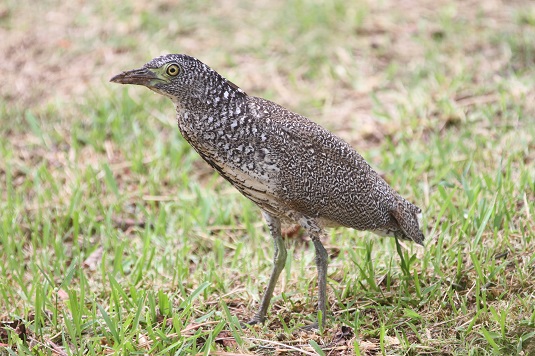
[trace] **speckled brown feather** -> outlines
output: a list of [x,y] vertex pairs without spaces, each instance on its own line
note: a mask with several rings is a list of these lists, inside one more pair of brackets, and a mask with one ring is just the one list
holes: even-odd
[[[322,324],[326,321],[327,302],[326,298],[328,254],[321,242],[324,226],[343,226],[411,240],[423,245],[424,237],[419,227],[417,216],[421,210],[403,198],[389,186],[349,144],[308,119],[267,100],[250,96],[197,59],[184,55],[166,55],[152,60],[142,68],[122,73],[112,78],[112,82],[143,85],[171,99],[176,107],[178,126],[183,136],[202,157],[207,162],[244,195],[257,204],[262,210],[274,242],[274,260],[272,272],[258,311],[248,324],[264,323],[277,280],[286,263],[287,253],[281,234],[281,219],[296,222],[309,232],[315,249],[318,278],[318,305]],[[317,328],[319,324],[313,324],[311,328]]]
[[178,127],[185,138],[201,156],[206,161],[243,194],[261,207],[264,211],[284,220],[311,219],[318,227],[343,226],[361,230],[369,230],[381,235],[396,236],[423,244],[424,237],[419,227],[417,216],[421,210],[403,198],[389,186],[349,144],[310,120],[268,100],[250,96],[203,63],[187,55],[166,55],[155,59],[145,65],[144,69],[160,68],[168,63],[178,63],[181,69],[180,77],[173,78],[169,83],[156,83],[151,89],[170,98],[176,105]]

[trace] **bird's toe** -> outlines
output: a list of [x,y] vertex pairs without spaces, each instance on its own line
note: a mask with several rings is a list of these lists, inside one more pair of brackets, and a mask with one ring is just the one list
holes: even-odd
[[241,323],[242,327],[242,328],[246,328],[248,326],[252,326],[258,324],[263,324],[265,320],[265,318],[261,318],[257,316],[254,316],[252,319],[247,322],[243,323]]
[[308,325],[306,325],[304,326],[299,329],[301,331],[311,331],[315,332],[319,331],[319,324],[316,322],[313,323]]

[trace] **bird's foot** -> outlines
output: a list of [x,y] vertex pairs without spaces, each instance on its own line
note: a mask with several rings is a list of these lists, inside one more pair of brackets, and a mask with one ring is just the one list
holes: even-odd
[[244,328],[248,326],[252,326],[258,324],[263,324],[265,320],[265,318],[262,318],[256,315],[252,318],[252,319],[245,323],[241,323],[242,328]]
[[300,331],[307,331],[318,332],[323,333],[324,328],[326,324],[326,318],[321,315],[325,315],[321,313],[318,313],[317,317],[318,317],[315,322],[309,322],[309,324],[299,328]]
[[299,329],[301,331],[311,331],[315,332],[319,331],[319,326],[318,322],[314,322],[314,323],[307,325],[304,326]]

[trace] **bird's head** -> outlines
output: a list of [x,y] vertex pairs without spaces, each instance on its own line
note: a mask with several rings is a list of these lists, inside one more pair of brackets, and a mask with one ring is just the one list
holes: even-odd
[[223,98],[232,97],[245,94],[242,90],[197,59],[187,55],[181,54],[169,54],[155,58],[146,64],[141,68],[123,72],[110,79],[113,83],[142,85],[158,93],[168,97],[177,105],[183,105],[189,102],[201,102],[206,105],[212,98],[222,96]]

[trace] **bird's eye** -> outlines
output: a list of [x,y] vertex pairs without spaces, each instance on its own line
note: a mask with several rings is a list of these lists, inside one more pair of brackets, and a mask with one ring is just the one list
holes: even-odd
[[166,70],[166,73],[171,76],[177,76],[180,70],[179,66],[176,64],[172,64],[168,66]]

